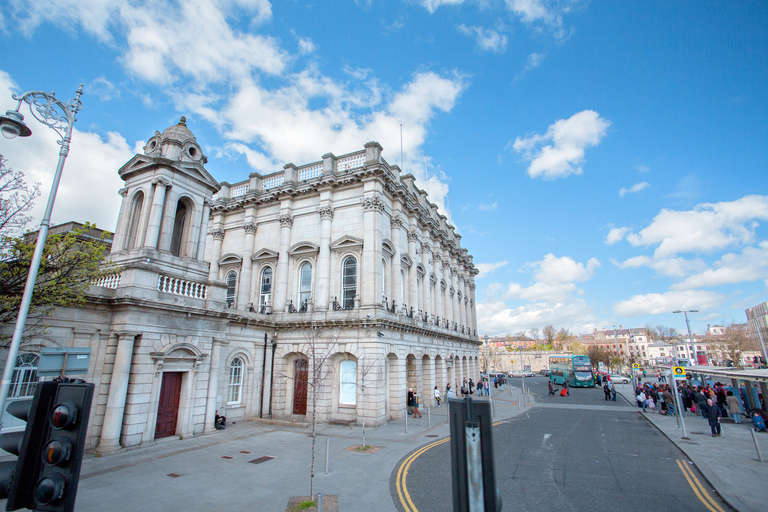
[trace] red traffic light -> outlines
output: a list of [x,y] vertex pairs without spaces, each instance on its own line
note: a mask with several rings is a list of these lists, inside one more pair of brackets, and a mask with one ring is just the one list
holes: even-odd
[[67,401],[56,405],[51,413],[50,419],[53,426],[58,429],[63,429],[68,428],[76,423],[77,419],[77,407],[73,402]]

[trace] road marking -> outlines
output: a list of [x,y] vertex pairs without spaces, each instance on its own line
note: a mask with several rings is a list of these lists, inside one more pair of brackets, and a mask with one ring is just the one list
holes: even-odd
[[409,468],[412,462],[423,453],[432,448],[450,441],[450,436],[441,440],[433,442],[423,447],[412,454],[400,465],[396,479],[396,487],[401,504],[406,512],[418,512],[410,497],[405,484]]
[[553,434],[544,434],[541,446],[543,448],[545,447],[546,443],[551,436]]
[[706,490],[685,461],[675,460],[689,484],[696,495],[705,506],[712,512],[725,512]]

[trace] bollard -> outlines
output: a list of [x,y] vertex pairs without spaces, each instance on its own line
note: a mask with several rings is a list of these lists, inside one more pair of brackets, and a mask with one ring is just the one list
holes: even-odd
[[318,493],[317,495],[316,493],[316,511],[318,512],[322,512],[322,501],[323,495],[322,493]]
[[428,407],[428,428],[431,428],[431,407]]
[[750,429],[755,446],[758,456],[758,460],[762,462],[763,460],[759,446],[755,433],[754,429]]
[[408,412],[406,407],[405,416],[405,432],[407,435],[408,429]]
[[330,438],[326,438],[326,447],[325,468],[325,474],[328,474],[329,460],[329,454]]

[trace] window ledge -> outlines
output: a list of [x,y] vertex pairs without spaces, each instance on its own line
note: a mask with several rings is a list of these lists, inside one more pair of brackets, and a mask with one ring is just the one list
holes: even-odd
[[339,406],[339,408],[350,409],[354,409],[356,408],[356,404],[352,404],[340,403]]

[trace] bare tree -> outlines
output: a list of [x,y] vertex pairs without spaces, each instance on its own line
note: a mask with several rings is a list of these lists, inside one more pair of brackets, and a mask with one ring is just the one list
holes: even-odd
[[538,344],[538,342],[540,335],[540,331],[539,329],[534,327],[529,330],[530,337],[533,339],[535,344]]
[[609,366],[610,362],[610,355],[608,350],[597,345],[589,345],[586,350],[586,355],[589,357],[593,367],[598,367],[600,362],[601,362],[607,366]]
[[338,334],[329,334],[324,340],[319,330],[314,324],[309,330],[304,332],[304,336],[309,348],[308,375],[308,385],[312,392],[312,426],[310,492],[310,499],[314,501],[314,486],[316,451],[316,416],[318,396],[325,386],[326,381],[333,377],[333,367],[327,362],[337,344]]
[[33,206],[34,200],[40,195],[39,182],[33,186],[26,185],[23,172],[15,171],[8,167],[6,159],[0,153],[0,254],[5,256],[8,250],[8,240],[21,235],[26,225],[32,218],[28,214]]
[[559,351],[565,348],[569,345],[573,338],[573,336],[567,328],[563,327],[555,334],[555,343]]
[[728,359],[732,361],[734,365],[740,366],[741,358],[744,352],[757,349],[757,344],[754,339],[750,337],[745,329],[740,325],[731,322],[725,329],[724,333],[717,344],[720,354],[720,358],[724,360]]
[[[378,388],[377,384],[380,379],[381,367],[380,362],[382,357],[378,356],[368,363],[365,354],[358,362],[358,371],[360,379],[360,388],[362,401],[365,403],[366,392]],[[362,424],[363,450],[367,450],[369,448],[366,443],[365,436],[366,432],[365,427],[365,416],[363,416]]]

